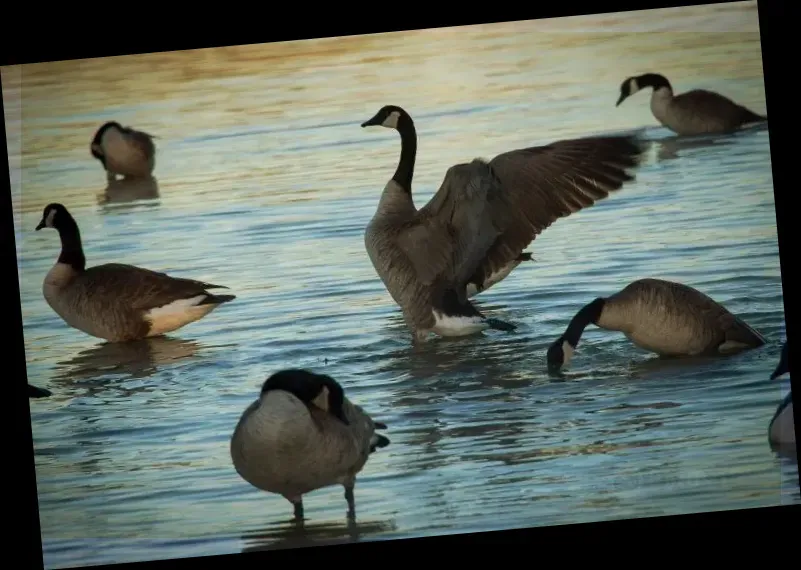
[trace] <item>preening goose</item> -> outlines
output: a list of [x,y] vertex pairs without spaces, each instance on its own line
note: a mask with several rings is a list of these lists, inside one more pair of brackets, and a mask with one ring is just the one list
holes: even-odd
[[460,336],[491,328],[511,331],[513,325],[485,317],[467,300],[470,296],[485,290],[501,280],[531,254],[522,252],[536,236],[558,219],[592,205],[634,178],[628,171],[636,166],[644,150],[633,136],[612,136],[565,140],[538,147],[525,148],[503,153],[488,161],[478,159],[449,167],[437,193],[422,209],[416,209],[412,196],[412,180],[416,157],[417,137],[413,120],[403,108],[390,105],[382,108],[361,127],[376,125],[398,130],[401,138],[400,160],[396,172],[385,186],[375,213],[365,231],[365,245],[372,264],[394,301],[401,307],[405,321],[415,340],[423,340],[432,332],[442,336]]
[[43,294],[48,305],[70,326],[91,335],[112,342],[129,341],[168,333],[205,316],[221,304],[235,299],[235,295],[217,295],[209,293],[208,289],[225,287],[188,279],[172,277],[165,274],[129,265],[114,263],[95,266],[87,269],[78,224],[62,204],[53,203],[45,206],[42,219],[35,229],[54,228],[60,233],[61,252],[56,263],[43,280]]
[[723,134],[733,132],[747,125],[766,122],[767,117],[755,113],[724,96],[714,92],[698,89],[675,95],[669,81],[662,74],[648,73],[628,78],[621,84],[619,100],[615,103],[617,107],[626,99],[638,91],[650,87],[652,91],[650,107],[655,118],[665,127],[680,135]]
[[[769,423],[769,440],[772,444],[781,446],[788,445],[793,446],[796,440],[795,436],[794,419],[792,400],[792,392],[790,391],[777,408]],[[788,346],[786,341],[783,346],[779,363],[770,377],[771,381],[790,372],[788,353]]]
[[289,369],[275,373],[264,382],[259,398],[245,410],[234,430],[230,444],[230,454],[237,473],[246,481],[258,489],[281,495],[293,504],[296,518],[303,520],[303,494],[332,485],[344,485],[349,517],[355,516],[354,488],[356,476],[363,468],[372,452],[391,443],[385,436],[375,433],[375,428],[386,429],[386,425],[376,422],[358,406],[348,401],[340,384],[328,376],[297,369]]
[[124,127],[114,120],[104,124],[97,130],[90,146],[92,156],[99,160],[104,167],[109,181],[115,180],[117,174],[127,177],[140,178],[149,177],[154,170],[156,149],[152,135],[129,127]]
[[48,397],[52,395],[50,391],[45,389],[39,388],[35,386],[28,384],[28,394],[29,398],[39,398]]
[[766,341],[763,336],[708,296],[687,285],[659,279],[648,278],[634,281],[618,292],[606,298],[597,298],[577,312],[562,335],[549,347],[547,354],[548,367],[558,369],[570,362],[585,328],[591,323],[605,330],[621,332],[638,347],[665,356],[696,356],[718,354],[728,354],[763,345]]

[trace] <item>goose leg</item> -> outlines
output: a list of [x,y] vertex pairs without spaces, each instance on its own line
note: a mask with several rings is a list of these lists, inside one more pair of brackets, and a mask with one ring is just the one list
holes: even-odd
[[289,499],[292,503],[294,508],[294,515],[298,522],[304,520],[304,510],[303,506],[302,497],[293,498]]
[[345,496],[348,506],[348,519],[355,519],[355,506],[354,487],[354,483],[352,482],[345,485]]

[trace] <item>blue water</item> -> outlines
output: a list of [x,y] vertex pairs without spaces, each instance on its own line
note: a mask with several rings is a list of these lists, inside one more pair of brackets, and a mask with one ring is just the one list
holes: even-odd
[[[54,392],[51,398],[31,402],[44,555],[47,568],[233,552],[254,549],[766,506],[799,501],[797,463],[774,453],[767,444],[767,423],[789,386],[789,380],[768,381],[785,335],[768,133],[758,129],[727,137],[678,139],[655,124],[645,92],[614,108],[621,80],[645,67],[663,70],[679,92],[694,87],[714,88],[761,113],[765,107],[755,3],[714,8],[739,34],[694,30],[700,8],[672,11],[674,31],[647,34],[570,30],[552,33],[536,22],[338,40],[202,52],[181,52],[3,70],[29,381]],[[553,224],[531,245],[535,260],[478,298],[483,312],[518,324],[518,331],[436,342],[412,352],[407,329],[367,259],[361,235],[398,160],[399,140],[393,132],[358,127],[388,102],[404,106],[417,121],[419,141],[414,200],[424,205],[452,163],[572,136],[632,130],[655,143],[634,184],[595,206]],[[291,524],[291,504],[250,487],[234,473],[227,450],[232,428],[269,373],[287,366],[306,367],[336,376],[351,398],[387,424],[391,445],[372,456],[356,485],[357,523],[347,523],[342,488],[321,489],[304,498],[308,522],[302,531]],[[33,232],[45,204],[64,202],[80,224],[88,263],[123,262],[228,286],[238,299],[168,337],[134,345],[107,345],[65,326],[42,299],[41,281],[59,253],[58,236],[51,230]],[[768,346],[727,359],[661,363],[615,334],[589,328],[562,382],[547,375],[544,352],[582,305],[642,277],[662,277],[697,286],[767,336]],[[155,185],[105,187],[104,174],[87,150],[95,127],[112,116],[159,136]],[[649,19],[635,13],[610,16],[636,28]]]

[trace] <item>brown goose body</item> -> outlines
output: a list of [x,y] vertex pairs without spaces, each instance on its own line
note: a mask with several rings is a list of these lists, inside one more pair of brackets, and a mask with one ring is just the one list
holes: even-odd
[[104,123],[97,131],[91,144],[91,154],[102,163],[107,173],[107,178],[111,181],[115,180],[117,175],[133,178],[146,178],[152,175],[155,167],[156,148],[151,134],[128,127],[124,127],[115,121]]
[[50,204],[45,208],[42,220],[37,228],[51,227],[58,230],[61,238],[62,250],[57,262],[45,277],[43,284],[43,296],[50,307],[70,326],[90,335],[112,342],[123,342],[161,335],[178,329],[205,316],[221,304],[235,299],[234,295],[217,295],[210,293],[209,289],[226,287],[189,279],[179,278],[131,265],[112,263],[86,268],[79,230],[76,222],[62,204]]
[[764,345],[766,341],[762,335],[707,295],[687,285],[660,279],[647,278],[634,281],[618,292],[605,298],[597,298],[576,313],[564,334],[551,345],[548,352],[548,366],[560,367],[569,363],[586,326],[593,324],[605,330],[621,332],[636,346],[662,356],[696,356],[718,354],[729,354]]
[[236,426],[230,442],[230,454],[237,473],[254,487],[283,496],[295,506],[295,515],[303,517],[302,496],[310,492],[332,485],[344,486],[350,514],[355,514],[353,492],[357,474],[363,469],[371,453],[389,444],[389,440],[375,431],[376,427],[387,428],[384,424],[377,423],[359,406],[354,404],[344,396],[341,386],[328,376],[316,374],[303,370],[285,370],[271,376],[264,384],[260,397],[246,409]]
[[444,336],[461,336],[489,328],[512,329],[512,325],[484,317],[467,299],[497,283],[531,255],[523,249],[553,222],[594,204],[633,179],[629,171],[637,165],[644,149],[634,137],[616,136],[563,140],[545,146],[520,149],[501,154],[489,161],[478,159],[449,167],[437,194],[423,207],[417,210],[412,199],[411,184],[416,156],[416,132],[411,117],[400,107],[386,106],[362,126],[378,125],[398,130],[401,136],[401,157],[395,174],[385,186],[375,213],[365,230],[365,247],[375,270],[393,299],[401,308],[406,323],[416,340],[422,340],[431,332]]
[[767,117],[757,114],[741,105],[718,93],[698,88],[675,96],[672,87],[668,80],[663,75],[650,73],[639,76],[627,78],[621,85],[621,93],[617,105],[638,91],[650,87],[652,91],[650,102],[650,108],[655,118],[665,127],[680,135],[726,134],[734,132],[747,125],[767,122]]

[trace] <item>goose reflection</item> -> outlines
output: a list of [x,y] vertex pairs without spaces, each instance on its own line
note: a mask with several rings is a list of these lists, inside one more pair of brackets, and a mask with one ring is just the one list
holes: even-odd
[[123,375],[134,378],[146,378],[156,372],[158,368],[193,357],[201,347],[197,342],[170,337],[156,337],[143,340],[125,343],[104,343],[81,352],[69,359],[60,362],[56,365],[60,370],[54,378],[60,380],[79,380],[100,378],[109,375]]
[[[160,197],[158,183],[155,177],[151,176],[146,178],[124,178],[117,180],[110,181],[104,192],[98,195],[98,201],[99,205],[105,208],[113,207],[116,209],[121,206],[130,205],[141,205],[136,203],[141,201],[156,200]],[[148,205],[156,206],[159,203],[156,202]]]
[[682,136],[670,136],[655,142],[657,142],[657,151],[656,156],[659,161],[665,161],[678,159],[682,155],[684,151],[700,149],[715,146],[719,147],[722,146],[731,145],[734,141],[732,137],[709,136],[696,136],[692,137]]
[[273,525],[265,529],[249,532],[240,537],[244,543],[242,553],[278,549],[295,548],[357,542],[363,539],[397,530],[396,524],[392,521],[371,521],[359,522],[348,517],[347,520],[340,523],[336,522],[320,522],[312,523],[298,519],[294,519],[279,525]]
[[[721,360],[720,356],[695,356],[679,358],[674,358],[667,356],[653,356],[649,355],[644,358],[631,361],[625,375],[629,379],[643,380],[669,377],[675,379],[679,379],[686,375],[689,378],[696,378],[704,373],[705,369],[718,369]],[[733,358],[738,358],[736,354]]]

